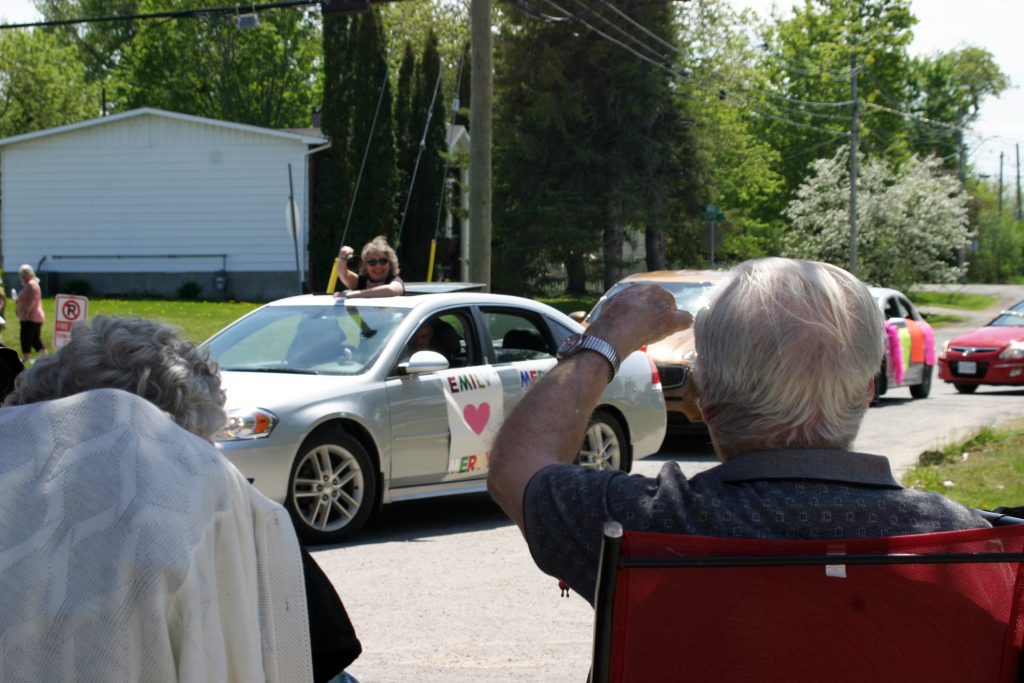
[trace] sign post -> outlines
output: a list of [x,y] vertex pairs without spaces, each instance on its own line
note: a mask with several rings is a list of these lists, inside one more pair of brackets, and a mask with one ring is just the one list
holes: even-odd
[[88,321],[88,298],[84,296],[61,294],[57,294],[55,298],[56,315],[54,337],[54,347],[58,349],[66,345],[71,338],[71,330],[74,323]]
[[725,219],[724,214],[720,211],[718,206],[714,204],[707,204],[704,212],[700,215],[703,220],[709,221],[710,238],[709,241],[710,265],[713,269],[715,265],[715,242],[716,238],[715,233],[716,223]]

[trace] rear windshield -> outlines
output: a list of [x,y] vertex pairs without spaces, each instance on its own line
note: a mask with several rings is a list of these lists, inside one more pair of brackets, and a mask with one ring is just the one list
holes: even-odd
[[[707,305],[708,296],[715,283],[709,282],[656,282],[663,288],[670,292],[674,297],[678,309],[688,311],[695,316],[699,311]],[[639,283],[636,281],[618,282],[601,298],[587,317],[587,322],[592,323],[598,319],[606,302],[629,286]]]

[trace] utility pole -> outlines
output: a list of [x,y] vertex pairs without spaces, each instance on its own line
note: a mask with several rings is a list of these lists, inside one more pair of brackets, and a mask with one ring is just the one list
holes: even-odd
[[1019,222],[1022,218],[1021,193],[1021,182],[1020,159],[1020,146],[1018,142],[1016,145],[1016,218]]
[[[965,186],[965,149],[963,141],[963,124],[962,113],[958,107],[957,118],[957,126],[956,133],[958,160],[958,175],[962,191]],[[958,268],[961,273],[961,282],[963,278],[965,259],[965,247],[962,243],[958,250]]]
[[857,270],[857,219],[858,215],[857,202],[858,156],[859,151],[858,128],[858,121],[859,105],[857,91],[857,61],[855,53],[850,55],[851,83],[851,117],[850,140],[850,203],[849,219],[850,225],[849,271],[856,276]]
[[485,291],[491,291],[491,249],[492,235],[491,212],[492,203],[491,192],[492,169],[491,164],[492,124],[491,115],[493,82],[492,67],[492,17],[491,0],[471,0],[470,7],[471,29],[471,73],[469,190],[470,198],[469,212],[471,235],[469,253],[469,273],[471,281],[485,284]]
[[998,187],[998,213],[1001,218],[1003,214],[1003,168],[1004,152],[1000,151],[1000,158],[999,182]]

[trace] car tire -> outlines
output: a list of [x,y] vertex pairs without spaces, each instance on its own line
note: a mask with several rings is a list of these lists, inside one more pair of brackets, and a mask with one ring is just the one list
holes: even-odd
[[956,391],[962,394],[973,394],[977,390],[978,386],[977,384],[959,383],[954,383],[954,387]]
[[870,405],[874,406],[879,403],[881,395],[887,392],[887,369],[885,359],[883,359],[879,373],[875,376],[874,389],[874,393]]
[[329,426],[316,431],[304,441],[297,454],[290,474],[286,507],[291,515],[298,535],[308,544],[324,544],[337,543],[357,533],[369,519],[375,507],[377,492],[377,473],[366,450],[359,441],[339,427]]
[[586,468],[598,470],[620,470],[628,472],[631,466],[631,457],[622,427],[617,418],[607,411],[598,409],[592,416],[585,433],[581,449],[576,459],[576,464]]
[[928,397],[930,393],[932,382],[933,366],[924,364],[923,368],[922,383],[910,386],[910,392],[913,399],[923,399]]

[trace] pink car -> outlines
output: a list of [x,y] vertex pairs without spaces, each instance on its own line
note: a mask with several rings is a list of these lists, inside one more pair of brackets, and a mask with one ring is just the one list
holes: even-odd
[[875,298],[886,320],[885,325],[886,337],[885,354],[879,374],[876,378],[874,404],[878,401],[880,396],[895,387],[908,386],[912,397],[916,399],[928,397],[931,388],[932,374],[936,359],[933,330],[910,301],[901,292],[892,289],[871,287],[870,291]]

